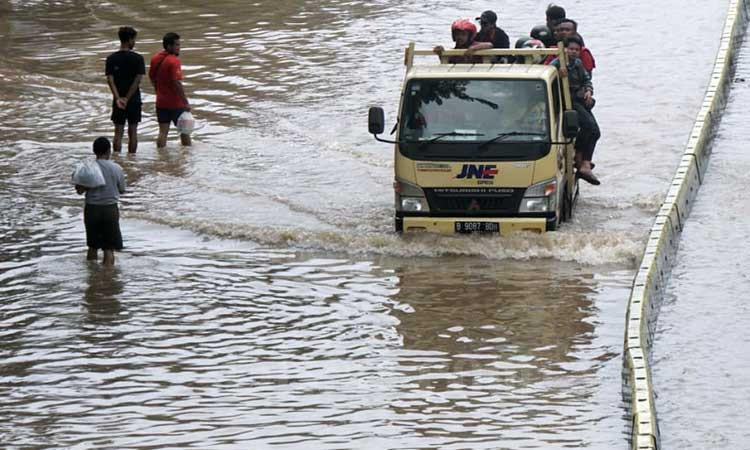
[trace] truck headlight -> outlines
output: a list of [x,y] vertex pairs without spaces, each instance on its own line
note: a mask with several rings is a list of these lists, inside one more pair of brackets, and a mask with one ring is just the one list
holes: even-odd
[[408,197],[401,197],[401,210],[407,212],[420,212],[429,210],[427,206],[424,198]]
[[527,188],[519,208],[519,213],[537,213],[555,211],[557,204],[557,179],[551,179],[531,186]]
[[395,202],[396,210],[406,212],[429,212],[429,206],[422,189],[416,185],[397,179],[394,183]]

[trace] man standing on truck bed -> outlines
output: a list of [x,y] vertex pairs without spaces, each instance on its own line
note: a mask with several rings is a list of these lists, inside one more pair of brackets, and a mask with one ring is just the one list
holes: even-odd
[[[181,81],[183,78],[179,56],[181,44],[180,37],[177,33],[170,32],[163,35],[163,50],[152,57],[149,70],[149,76],[156,93],[156,110],[159,127],[159,135],[157,139],[157,148],[165,148],[171,121],[177,126],[177,120],[182,113],[191,109]],[[190,135],[180,134],[182,145],[187,146],[191,145]]]
[[478,42],[488,42],[492,43],[493,48],[509,48],[509,39],[506,33],[496,25],[498,19],[496,13],[490,10],[484,12],[476,19],[480,24],[480,30],[474,40]]

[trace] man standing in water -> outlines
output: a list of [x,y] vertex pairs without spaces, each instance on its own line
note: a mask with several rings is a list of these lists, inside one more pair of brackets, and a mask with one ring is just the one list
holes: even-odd
[[[149,77],[156,93],[156,110],[159,127],[159,135],[157,139],[157,148],[165,148],[171,121],[177,126],[177,120],[182,113],[191,109],[181,81],[183,78],[179,56],[181,44],[180,37],[177,33],[170,32],[163,35],[163,50],[152,57],[150,62]],[[187,146],[191,145],[190,135],[180,134],[182,145]]]
[[114,250],[122,250],[123,246],[122,237],[119,225],[119,213],[118,204],[119,196],[125,192],[125,180],[122,168],[110,160],[111,150],[109,139],[100,136],[93,142],[93,151],[96,156],[96,163],[101,171],[105,181],[105,185],[97,188],[87,188],[76,184],[76,191],[80,194],[85,193],[84,220],[88,250],[86,260],[97,261],[98,248],[103,250],[103,266],[113,266],[115,261]]
[[137,32],[134,28],[126,26],[120,28],[118,32],[120,43],[120,49],[106,58],[105,73],[109,87],[113,95],[112,112],[111,119],[115,127],[113,142],[114,151],[120,153],[125,123],[128,122],[128,153],[135,153],[137,149],[137,128],[141,118],[142,104],[139,86],[145,71],[145,65],[143,57],[139,54],[133,51]]

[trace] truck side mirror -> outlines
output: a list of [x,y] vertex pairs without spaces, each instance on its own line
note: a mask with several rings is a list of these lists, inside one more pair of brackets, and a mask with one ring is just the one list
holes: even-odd
[[566,138],[571,139],[576,137],[578,133],[579,129],[579,124],[578,115],[577,111],[573,110],[564,111],[563,120],[563,134]]
[[368,115],[368,128],[370,133],[376,135],[384,133],[384,123],[385,121],[383,108],[379,107],[370,107]]

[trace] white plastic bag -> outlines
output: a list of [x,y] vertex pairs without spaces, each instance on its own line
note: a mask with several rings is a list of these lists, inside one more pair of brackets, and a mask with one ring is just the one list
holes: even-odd
[[85,160],[78,164],[72,175],[72,184],[79,185],[89,188],[95,188],[103,186],[106,184],[103,174],[99,165],[95,160]]
[[188,111],[184,111],[178,118],[177,123],[177,129],[180,134],[189,136],[195,128],[195,120],[192,114]]

